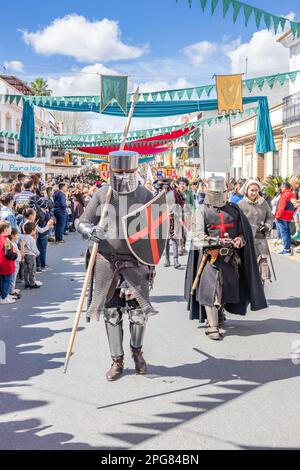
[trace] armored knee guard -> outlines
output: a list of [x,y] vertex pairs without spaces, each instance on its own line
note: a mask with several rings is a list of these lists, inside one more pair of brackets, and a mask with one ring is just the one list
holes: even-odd
[[112,358],[119,358],[124,356],[123,345],[123,331],[122,312],[120,308],[107,308],[105,310],[104,317],[107,334],[109,345],[110,351]]
[[148,318],[147,314],[142,311],[142,310],[138,308],[136,309],[132,309],[128,311],[128,315],[130,328],[130,336],[131,334],[130,344],[132,348],[137,349],[142,348],[144,335],[145,333],[146,325]]

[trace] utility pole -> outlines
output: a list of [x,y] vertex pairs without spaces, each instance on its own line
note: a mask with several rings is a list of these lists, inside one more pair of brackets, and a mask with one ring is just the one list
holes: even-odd
[[229,113],[228,117],[229,129],[229,155],[230,160],[229,169],[229,180],[231,176],[232,156],[232,148],[231,144],[232,134],[231,114]]
[[205,150],[204,133],[204,125],[202,128],[202,177],[205,178],[205,170],[206,172],[205,163]]
[[246,81],[248,78],[248,57],[246,57],[246,72],[245,70]]

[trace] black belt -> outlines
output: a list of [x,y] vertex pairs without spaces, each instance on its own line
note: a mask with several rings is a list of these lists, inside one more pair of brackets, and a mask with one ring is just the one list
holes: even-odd
[[127,255],[115,254],[98,253],[101,257],[105,259],[111,263],[115,270],[120,270],[124,268],[136,268],[142,266],[142,265],[139,261],[132,258]]

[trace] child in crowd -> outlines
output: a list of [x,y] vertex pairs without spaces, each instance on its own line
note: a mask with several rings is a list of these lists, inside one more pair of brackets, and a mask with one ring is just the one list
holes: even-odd
[[55,242],[54,227],[54,205],[53,192],[53,188],[50,186],[46,188],[46,195],[45,199],[47,200],[48,208],[48,209],[50,216],[53,220],[53,225],[49,228],[48,241],[49,242]]
[[37,272],[49,271],[47,270],[51,269],[46,265],[46,257],[48,242],[49,232],[53,225],[53,220],[48,209],[48,201],[45,197],[40,205],[40,207],[44,214],[44,217],[38,221],[36,226],[37,232],[37,247],[40,253],[36,260],[37,264]]
[[24,261],[24,271],[25,285],[25,289],[30,288],[39,288],[43,284],[35,280],[36,266],[36,259],[39,255],[39,251],[36,244],[36,227],[35,223],[31,221],[27,221],[23,227],[24,234],[22,235],[21,246],[21,250],[22,258]]
[[9,239],[11,232],[11,226],[9,222],[5,221],[0,221],[0,289],[1,293],[0,304],[11,304],[16,302],[16,299],[9,295],[10,290],[14,274],[15,266],[15,260],[18,254],[14,253],[12,245]]
[[36,211],[32,208],[31,208],[28,207],[23,210],[23,221],[20,226],[21,228],[21,233],[24,233],[25,226],[28,222],[32,222],[35,223],[36,219]]
[[22,233],[22,231],[21,229],[24,222],[24,220],[23,213],[26,208],[26,205],[22,203],[20,204],[19,204],[15,207],[16,215],[16,221],[19,234],[20,233]]
[[19,272],[21,259],[21,253],[18,246],[18,242],[19,234],[17,229],[12,227],[11,232],[11,236],[10,234],[9,238],[12,244],[13,250],[17,255],[17,257],[15,261],[15,270],[12,282],[10,289],[10,295],[16,297],[16,298],[20,298],[20,290],[16,288],[16,280]]

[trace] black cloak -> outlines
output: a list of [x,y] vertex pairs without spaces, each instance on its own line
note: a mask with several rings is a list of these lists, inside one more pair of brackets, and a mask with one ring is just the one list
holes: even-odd
[[[244,247],[239,250],[239,254],[241,259],[241,265],[239,268],[239,283],[240,299],[239,303],[229,303],[225,304],[225,310],[233,314],[246,315],[248,304],[254,312],[268,307],[263,288],[260,276],[256,257],[252,230],[249,221],[237,205],[232,203],[227,203],[238,211],[241,221],[243,233],[246,243]],[[193,282],[196,276],[197,270],[201,260],[201,252],[196,249],[191,249],[189,254],[185,279],[185,290],[184,295],[187,302],[187,308],[190,313],[190,319],[199,319],[202,323],[206,317],[203,306],[198,302],[197,289],[193,296],[190,295]]]

